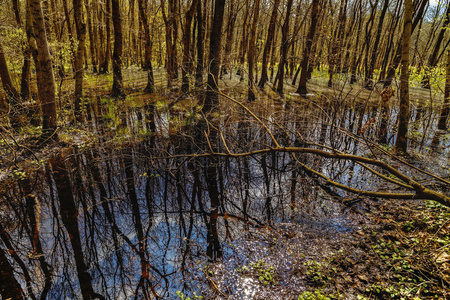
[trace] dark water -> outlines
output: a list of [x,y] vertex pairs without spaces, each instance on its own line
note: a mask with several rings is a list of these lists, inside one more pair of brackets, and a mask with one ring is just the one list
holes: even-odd
[[[211,151],[242,153],[273,147],[275,138],[281,146],[316,147],[316,143],[354,154],[370,153],[366,144],[356,142],[348,132],[372,139],[376,137],[379,111],[361,106],[345,107],[337,102],[320,107],[314,102],[285,105],[273,103],[251,107],[260,121],[238,106],[229,103],[222,108],[223,115],[204,123],[198,113],[187,109],[174,111],[160,110],[157,104],[150,101],[140,108],[121,110],[118,103],[112,112],[99,98],[88,110],[88,124],[97,137],[93,145],[66,147],[50,160],[42,162],[2,183],[0,221],[0,256],[1,280],[8,289],[2,291],[2,297],[17,299],[177,299],[177,290],[192,297],[193,293],[209,298],[216,292],[204,272],[213,264],[231,268],[238,267],[237,259],[248,262],[265,256],[264,240],[247,239],[251,234],[275,224],[316,236],[325,235],[336,237],[358,230],[358,216],[339,200],[351,195],[326,185],[299,165],[299,161],[313,167],[332,179],[358,188],[377,189],[383,186],[359,165],[348,161],[333,161],[310,155],[295,155],[279,152],[256,153],[241,157],[197,156]],[[228,291],[234,299],[251,299],[259,283],[224,276],[230,287]],[[448,141],[441,137],[437,143],[427,140],[422,146],[440,150],[445,158]],[[288,268],[289,262],[280,256],[279,263]],[[249,256],[248,247],[252,242],[255,253]],[[304,242],[304,247],[315,247]],[[391,133],[387,139],[392,143]]]

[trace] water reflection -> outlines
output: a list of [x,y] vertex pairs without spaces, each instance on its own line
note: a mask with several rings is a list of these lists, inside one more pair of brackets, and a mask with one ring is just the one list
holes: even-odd
[[[377,182],[362,181],[367,175],[359,165],[345,161],[331,161],[315,156],[273,152],[239,158],[207,157],[196,158],[181,155],[214,151],[244,152],[274,146],[271,137],[246,111],[238,109],[222,118],[202,124],[193,123],[187,113],[157,112],[154,103],[145,104],[144,108],[118,114],[114,125],[104,116],[108,114],[99,98],[88,111],[91,129],[100,136],[98,144],[83,150],[73,147],[64,149],[42,166],[28,171],[27,177],[2,182],[0,225],[0,292],[3,299],[160,299],[175,298],[178,290],[190,295],[193,291],[207,296],[211,288],[204,272],[210,262],[226,261],[234,256],[227,244],[245,242],[244,236],[249,232],[276,223],[290,222],[303,230],[319,233],[339,234],[353,230],[354,224],[346,215],[346,207],[334,199],[349,195],[325,184],[298,163],[306,163],[334,180],[361,188],[376,186]],[[364,107],[353,109],[330,105],[312,110],[310,102],[271,110],[261,106],[254,107],[255,114],[270,121],[271,131],[281,145],[302,147],[319,143],[349,153],[365,151],[339,128],[344,127],[369,137],[375,136],[377,129],[370,120],[376,117],[377,111],[366,112]],[[126,131],[128,137],[148,132],[141,141],[131,139],[118,145],[105,143],[101,138],[108,131]],[[247,278],[242,284],[241,295],[252,297],[255,283]]]

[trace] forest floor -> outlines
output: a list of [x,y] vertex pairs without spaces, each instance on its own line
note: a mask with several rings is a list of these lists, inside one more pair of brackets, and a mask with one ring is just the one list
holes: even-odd
[[[345,206],[351,216],[353,226],[339,226],[305,221],[300,218],[289,223],[279,223],[268,226],[250,228],[248,232],[234,242],[224,246],[228,256],[226,260],[210,264],[204,271],[204,281],[209,290],[200,291],[206,299],[426,299],[450,299],[450,210],[431,201],[393,201],[362,198],[357,202]],[[45,161],[61,148],[75,144],[89,147],[96,137],[81,125],[73,125],[69,102],[63,95],[70,95],[74,85],[68,78],[61,93],[60,113],[65,125],[61,126],[58,140],[37,140],[38,130],[27,128],[13,135],[3,127],[0,138],[0,180],[27,172],[27,168]],[[338,87],[328,88],[324,77],[315,76],[309,85],[312,100],[319,98],[331,99],[341,97],[352,99],[359,102],[370,101],[378,102],[381,89],[377,85],[372,92],[361,88]],[[162,72],[156,72],[157,94],[152,96],[155,103],[164,101],[178,105],[190,99],[187,95],[179,96],[177,89],[167,90]],[[140,91],[145,83],[145,73],[131,69],[125,71],[127,93],[135,100],[133,105],[139,105]],[[431,91],[412,86],[411,97],[415,104],[439,105],[442,95],[437,88]],[[110,79],[106,76],[87,75],[89,93],[106,99]],[[244,93],[239,80],[226,80],[223,89],[233,97],[242,98]],[[266,87],[265,96],[283,101],[296,100],[301,97],[294,94],[295,87],[287,85],[283,99]],[[449,164],[448,157],[443,157],[445,167]],[[182,295],[194,299],[196,295]]]
[[448,209],[431,202],[415,202],[364,199],[359,203],[348,208],[358,224],[352,228],[337,227],[321,222],[305,222],[301,219],[292,222],[251,230],[242,238],[227,246],[231,254],[222,262],[217,263],[208,268],[205,272],[211,291],[207,292],[207,299],[393,299],[450,299],[450,214]]

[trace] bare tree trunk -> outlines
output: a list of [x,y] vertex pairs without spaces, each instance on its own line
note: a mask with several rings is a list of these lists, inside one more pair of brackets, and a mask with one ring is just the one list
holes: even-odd
[[297,89],[296,93],[303,95],[307,95],[307,90],[306,85],[308,74],[308,67],[310,59],[310,55],[313,42],[317,24],[318,19],[319,1],[312,1],[311,18],[311,23],[306,42],[305,47],[303,54],[303,59],[301,63],[301,72],[298,89]]
[[86,2],[85,6],[87,15],[88,27],[89,38],[90,54],[93,73],[98,73],[97,64],[98,64],[97,57],[97,31],[97,26],[93,26],[93,22],[95,25],[96,13],[96,5],[97,5],[95,1],[91,1],[90,3]]
[[450,58],[450,50],[447,51],[446,73],[446,77],[444,95],[444,100],[441,111],[438,123],[438,129],[445,130],[447,129],[447,123],[450,111]]
[[114,31],[114,49],[112,62],[113,68],[113,84],[111,94],[114,97],[124,97],[125,95],[123,88],[122,67],[123,38],[122,31],[122,20],[120,10],[119,0],[111,0],[112,14],[113,25]]
[[148,93],[154,93],[154,81],[153,70],[151,61],[152,55],[152,41],[150,35],[150,30],[146,13],[145,4],[144,0],[138,0],[139,12],[143,28],[144,26],[145,46],[145,53],[144,68],[147,72],[147,85],[144,91]]
[[375,40],[374,44],[374,48],[372,51],[370,59],[368,63],[368,66],[366,70],[366,79],[365,88],[370,90],[373,89],[373,73],[375,68],[375,64],[377,57],[379,46],[384,20],[387,10],[389,6],[389,0],[385,0],[383,6],[380,16],[376,34],[377,34]]
[[[402,44],[400,43],[397,48],[391,67],[390,67],[388,72],[384,81],[384,87],[386,87],[392,84],[392,80],[394,79],[396,70],[402,59]],[[413,21],[410,35],[411,34],[415,31],[414,30],[420,21],[425,11],[425,7],[427,6],[428,2],[427,0],[423,0],[420,2],[418,2],[418,6],[414,11],[413,9],[414,15]]]
[[196,78],[196,84],[195,84],[197,87],[201,85],[203,81],[203,59],[204,55],[203,40],[204,36],[203,32],[204,28],[203,14],[202,7],[202,1],[204,0],[199,0],[197,4],[197,55]]
[[30,7],[33,18],[34,35],[36,42],[38,53],[39,70],[37,74],[38,92],[42,110],[43,118],[43,135],[50,135],[54,133],[57,127],[56,101],[55,88],[55,81],[52,66],[52,62],[45,29],[43,13],[42,10],[40,0],[30,0]]
[[287,56],[287,52],[289,45],[290,40],[288,36],[289,32],[289,25],[291,9],[292,9],[293,0],[288,0],[286,10],[286,14],[284,23],[282,29],[282,45],[280,57],[280,60],[278,68],[278,81],[277,92],[281,94],[283,93],[284,77],[284,67],[286,63]]
[[19,94],[13,85],[11,79],[3,47],[0,40],[0,78],[7,97],[7,101],[11,103],[11,105],[14,105],[19,99]]
[[275,33],[275,28],[278,11],[280,0],[275,0],[273,6],[273,8],[270,20],[269,25],[266,42],[264,49],[262,60],[262,71],[260,80],[258,86],[263,90],[264,86],[268,79],[267,68],[270,51],[273,46],[273,42]]
[[224,14],[225,0],[215,0],[214,13],[213,22],[211,28],[209,51],[209,58],[208,62],[209,67],[207,89],[204,105],[202,109],[204,113],[208,113],[213,110],[214,106],[218,104],[218,84],[220,67],[221,53],[221,46],[222,30]]
[[[372,42],[372,30],[376,12],[377,11],[378,3],[379,0],[375,0],[375,3],[372,3],[372,0],[370,0],[371,11],[369,19],[366,23],[365,30],[365,36],[364,34],[365,39],[363,43],[364,46],[361,52],[361,58],[364,54],[364,70],[367,74],[369,59],[370,46]],[[371,84],[367,85],[367,77],[365,80],[365,87],[370,89],[372,86]]]
[[400,88],[400,99],[399,122],[396,142],[394,149],[396,153],[405,154],[407,153],[407,143],[408,125],[410,116],[409,107],[409,51],[412,27],[412,21],[413,7],[412,0],[405,0],[404,7],[404,29],[402,39],[402,52],[401,65]]
[[84,21],[83,14],[83,0],[73,0],[74,14],[77,36],[78,42],[77,49],[75,53],[75,117],[77,122],[82,122],[81,102],[83,101],[83,80],[84,72],[83,63],[85,47],[86,29],[86,25]]
[[438,54],[441,47],[441,45],[444,39],[444,35],[448,30],[448,26],[450,22],[450,4],[447,0],[447,9],[445,14],[443,23],[435,44],[433,51],[428,61],[428,66],[426,66],[426,70],[424,78],[422,80],[422,87],[425,88],[429,89],[431,88],[430,83],[430,74],[431,68],[435,67],[437,63]]
[[259,12],[260,0],[256,0],[254,4],[254,9],[253,20],[250,33],[250,39],[247,57],[248,61],[248,100],[251,101],[255,100],[254,85],[255,81],[254,76],[254,71],[255,67],[254,66],[255,52],[256,28],[259,17]]
[[113,0],[106,0],[106,12],[104,16],[105,21],[106,41],[106,47],[105,52],[104,59],[100,68],[100,74],[104,74],[108,73],[109,67],[109,62],[111,58],[111,31],[110,27],[111,21],[111,1]]
[[194,15],[197,8],[197,2],[200,0],[193,0],[189,9],[186,14],[186,17],[184,25],[183,36],[183,53],[182,74],[182,78],[181,91],[185,93],[189,92],[189,81],[188,74],[192,60],[190,56],[191,29],[192,20]]

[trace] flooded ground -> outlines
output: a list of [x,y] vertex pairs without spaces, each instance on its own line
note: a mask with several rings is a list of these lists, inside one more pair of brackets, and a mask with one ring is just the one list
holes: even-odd
[[[404,192],[401,187],[382,179],[353,160],[335,160],[312,154],[270,150],[276,147],[304,147],[381,159],[424,184],[448,194],[447,184],[413,169],[417,167],[449,179],[450,134],[435,130],[428,120],[436,117],[436,111],[423,109],[416,113],[412,130],[410,167],[385,154],[393,146],[396,111],[392,108],[387,126],[387,144],[380,147],[370,141],[378,141],[381,110],[362,101],[323,97],[304,99],[294,95],[274,99],[269,92],[258,101],[241,106],[225,97],[221,98],[220,115],[209,116],[206,123],[197,106],[200,95],[175,99],[170,96],[133,94],[122,101],[93,96],[86,105],[86,124],[62,129],[59,141],[43,145],[30,144],[15,148],[14,158],[7,147],[1,147],[4,152],[0,200],[0,254],[3,297],[39,299],[206,299],[412,299],[416,294],[425,299],[445,299],[449,297],[448,248],[450,242],[447,210],[430,202],[376,199],[344,191],[329,184],[311,170],[319,172],[337,183],[372,192]],[[409,247],[423,241],[424,234],[416,236],[421,229],[426,231],[428,255]],[[429,265],[423,265],[423,257],[433,257]],[[59,149],[47,155],[45,149]]]

